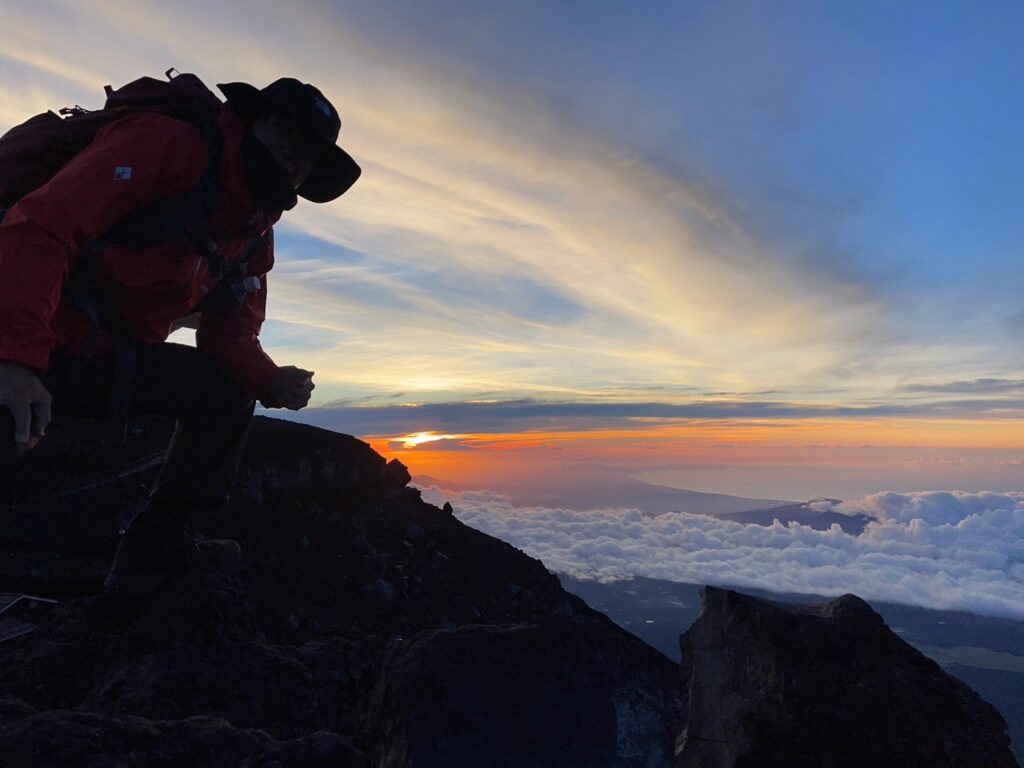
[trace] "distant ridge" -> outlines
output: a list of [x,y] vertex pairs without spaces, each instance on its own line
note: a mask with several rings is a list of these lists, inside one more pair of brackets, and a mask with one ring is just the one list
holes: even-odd
[[856,535],[862,533],[867,524],[875,520],[872,516],[861,514],[851,516],[835,512],[830,509],[822,510],[815,507],[815,503],[828,502],[832,505],[840,503],[838,499],[813,499],[807,502],[727,513],[716,515],[721,519],[764,526],[770,526],[776,519],[783,524],[795,522],[808,526],[816,530],[829,530],[833,524],[838,524],[845,533]]
[[655,516],[671,512],[711,515],[717,517],[749,510],[765,510],[780,506],[793,505],[792,501],[747,498],[715,493],[706,493],[641,482],[620,472],[613,472],[607,477],[603,478],[567,470],[562,479],[537,488],[524,488],[510,484],[471,484],[450,482],[427,475],[415,475],[412,482],[419,487],[433,486],[452,491],[469,491],[488,490],[507,496],[514,505],[582,510],[621,507],[637,508],[647,516]]

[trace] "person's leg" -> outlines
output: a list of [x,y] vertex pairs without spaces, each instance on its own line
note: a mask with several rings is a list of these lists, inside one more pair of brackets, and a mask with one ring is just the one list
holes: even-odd
[[0,406],[0,504],[5,504],[13,494],[14,473],[19,459],[19,450],[15,440],[15,432],[14,419],[10,410],[4,406]]
[[[106,583],[109,591],[143,595],[154,591],[183,569],[196,549],[190,528],[192,515],[203,505],[227,499],[238,470],[255,403],[221,368],[216,359],[192,347],[169,343],[137,346],[135,375],[129,402],[131,415],[162,414],[178,419],[164,466],[144,508],[125,531]],[[112,355],[93,358],[62,358],[54,361],[51,378],[55,412],[87,416],[108,413],[116,368]]]
[[[154,496],[195,504],[223,501],[228,497],[240,464],[245,441],[255,404],[238,383],[224,373],[218,361],[203,351],[184,345],[163,343],[137,345],[136,370],[130,397],[130,415],[160,414],[175,417],[177,421],[165,464],[153,492]],[[84,416],[102,416],[108,413],[114,377],[113,356],[107,355],[94,358],[57,358],[50,372],[55,412]]]

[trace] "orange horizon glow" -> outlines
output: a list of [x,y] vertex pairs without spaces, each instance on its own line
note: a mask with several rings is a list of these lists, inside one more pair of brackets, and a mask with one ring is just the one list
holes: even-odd
[[[581,462],[638,470],[651,466],[687,465],[730,466],[739,468],[806,467],[808,471],[905,467],[908,473],[921,472],[932,462],[936,478],[943,466],[966,466],[973,462],[983,462],[1010,470],[1024,457],[1024,444],[1018,424],[1012,421],[937,419],[880,419],[869,421],[849,419],[819,419],[774,421],[745,419],[741,421],[699,422],[631,429],[606,429],[590,431],[526,431],[518,433],[482,433],[452,437],[421,431],[402,436],[373,435],[364,437],[382,456],[399,459],[415,475],[428,475],[452,481],[515,482],[545,474],[550,475]],[[449,443],[459,443],[454,451]]]
[[520,432],[480,433],[452,435],[428,431],[415,432],[405,435],[369,435],[363,437],[379,451],[393,454],[397,452],[392,444],[399,443],[418,455],[431,450],[419,447],[443,440],[457,440],[477,451],[504,451],[555,445],[597,448],[625,448],[630,442],[661,443],[666,440],[677,448],[704,446],[709,443],[779,448],[810,443],[840,447],[887,447],[1024,449],[1020,425],[1016,420],[946,419],[857,419],[757,420],[753,419],[704,421],[630,429],[614,428],[585,431],[573,430],[528,430]]

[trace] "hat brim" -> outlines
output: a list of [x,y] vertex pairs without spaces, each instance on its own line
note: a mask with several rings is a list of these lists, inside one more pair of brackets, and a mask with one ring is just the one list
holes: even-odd
[[[347,152],[335,144],[317,139],[321,146],[318,162],[308,177],[296,191],[299,196],[316,203],[330,202],[345,193],[358,179],[362,172],[361,168]],[[240,82],[216,85],[225,95],[228,102],[243,119],[251,119],[270,109],[279,108],[272,102],[266,99],[260,90],[249,84]]]
[[313,170],[296,192],[299,196],[316,203],[325,203],[334,200],[350,189],[359,178],[362,172],[361,168],[347,152],[336,145],[324,143],[326,151],[321,153],[320,158]]

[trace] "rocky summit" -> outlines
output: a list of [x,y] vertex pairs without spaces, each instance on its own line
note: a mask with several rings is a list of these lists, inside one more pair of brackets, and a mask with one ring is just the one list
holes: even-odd
[[0,593],[38,595],[61,601],[23,618],[37,627],[0,645],[0,754],[4,768],[65,766],[474,766],[670,766],[682,717],[679,666],[567,592],[539,560],[459,522],[450,512],[424,503],[404,467],[384,459],[355,438],[289,422],[258,417],[252,428],[237,491],[231,503],[201,514],[196,526],[209,541],[237,540],[243,557],[217,557],[217,545],[196,569],[151,600],[109,600],[101,587],[117,543],[118,530],[140,508],[155,477],[173,425],[163,419],[135,419],[126,440],[100,422],[60,418],[14,479],[0,514]]
[[688,722],[679,739],[677,768],[864,768],[999,768],[1016,766],[1002,716],[972,690],[894,634],[866,602],[850,594],[818,605],[769,602],[723,589],[703,589],[703,613],[680,639],[684,673],[688,681]]
[[161,418],[134,419],[126,436],[102,422],[61,418],[0,492],[0,632],[0,764],[6,768],[191,766],[409,768],[688,768],[694,766],[1013,766],[1000,717],[967,688],[898,639],[864,603],[850,596],[811,610],[787,607],[709,588],[702,617],[683,638],[683,669],[566,591],[539,560],[459,522],[447,503],[442,509],[423,502],[404,468],[354,438],[286,421],[256,418],[232,501],[197,516],[204,552],[190,571],[150,600],[110,599],[101,590],[121,529],[143,505],[163,457],[173,423]]

